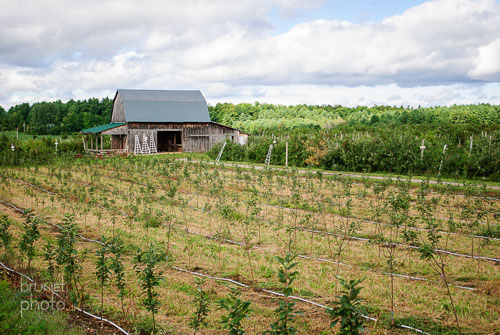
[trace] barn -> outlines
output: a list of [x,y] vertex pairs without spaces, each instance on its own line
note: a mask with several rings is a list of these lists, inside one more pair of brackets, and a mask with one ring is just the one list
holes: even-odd
[[211,121],[206,101],[202,94],[199,90],[142,90],[118,89],[115,95],[110,123],[81,131],[82,133],[87,135],[87,141],[83,143],[88,151],[103,151],[103,135],[111,135],[111,151],[124,152],[133,152],[137,138],[142,143],[143,135],[149,139],[153,138],[158,152],[204,152],[212,148],[216,143],[229,139],[235,143],[246,144],[248,136],[234,128],[216,123]]

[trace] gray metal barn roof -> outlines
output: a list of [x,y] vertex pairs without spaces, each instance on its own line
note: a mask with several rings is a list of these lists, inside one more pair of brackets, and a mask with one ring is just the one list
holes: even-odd
[[124,106],[125,116],[127,122],[211,122],[206,101],[202,94],[199,90],[188,90],[184,91],[178,90],[140,90],[118,89],[118,93],[122,99]]

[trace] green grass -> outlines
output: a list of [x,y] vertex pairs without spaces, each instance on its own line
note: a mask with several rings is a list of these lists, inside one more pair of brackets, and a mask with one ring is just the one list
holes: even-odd
[[[31,139],[36,136],[38,138],[42,138],[46,137],[53,138],[60,138],[63,136],[61,135],[32,135],[24,133],[20,131],[19,130],[18,137],[19,135],[19,140]],[[17,137],[16,131],[0,131],[0,136],[5,135],[10,138],[16,139]]]
[[[405,325],[419,329],[430,334],[446,334],[450,335],[455,334],[459,334],[458,330],[454,327],[443,326],[431,319],[422,317],[409,316],[409,317],[394,318],[396,326]],[[388,326],[390,323],[390,319],[389,315],[384,315],[382,322]],[[471,334],[474,332],[466,331],[467,334]],[[461,329],[463,334],[464,333],[464,329]]]
[[13,334],[59,334],[74,335],[83,333],[73,328],[69,325],[65,314],[56,311],[51,314],[34,310],[25,310],[21,315],[21,304],[22,298],[20,294],[11,288],[6,281],[0,279],[0,333],[6,335]]

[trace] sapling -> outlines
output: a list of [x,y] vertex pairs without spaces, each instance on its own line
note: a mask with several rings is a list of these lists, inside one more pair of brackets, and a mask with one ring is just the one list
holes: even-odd
[[167,197],[171,198],[170,199],[170,215],[173,216],[174,212],[174,207],[175,203],[174,199],[177,192],[177,185],[176,185],[171,181],[169,180],[168,186],[169,185],[167,192],[166,191]]
[[[482,211],[476,212],[475,201],[473,197],[474,191],[470,183],[466,188],[465,196],[465,200],[461,207],[460,218],[466,223],[464,228],[468,228],[468,232],[470,233],[471,241],[471,251],[472,261],[474,261],[474,236],[480,221],[484,214]],[[479,258],[478,261],[479,264]]]
[[59,267],[62,267],[64,272],[64,276],[70,287],[75,289],[77,297],[79,292],[77,282],[81,269],[80,260],[76,246],[78,233],[76,224],[73,215],[69,214],[66,214],[61,225],[61,229],[57,239],[57,246],[56,253],[57,251],[56,261]]
[[195,253],[195,246],[196,238],[194,237],[189,237],[187,241],[187,243],[183,250],[188,256],[188,267],[191,267],[191,259],[192,257]]
[[[403,240],[406,244],[411,245],[415,245],[418,239],[418,235],[417,232],[406,227],[403,231],[402,234]],[[411,271],[411,253],[412,249],[411,248],[407,248],[408,264],[408,272],[410,275]]]
[[[191,178],[191,175],[189,171],[189,165],[186,164],[183,169],[182,171],[183,173],[183,179],[187,182],[185,183],[189,186],[189,182]],[[189,191],[189,187],[187,189],[188,193]]]
[[481,233],[489,237],[495,237],[500,238],[500,226],[498,225],[491,225],[490,215],[495,218],[499,217],[498,216],[498,212],[496,208],[495,207],[495,201],[493,200],[489,200],[486,205],[485,207],[486,213],[486,226]]
[[318,184],[319,182],[318,189],[319,195],[322,196],[323,188],[323,183],[324,179],[323,178],[324,176],[322,172],[321,171],[317,171],[316,174],[317,179],[318,177]]
[[206,213],[208,213],[209,221],[209,229],[212,230],[212,216],[211,214],[212,206],[209,201],[208,199],[206,203],[205,201],[204,208],[203,206],[202,211],[204,218],[206,215]]
[[127,219],[128,217],[127,223],[129,230],[129,238],[132,238],[132,228],[134,227],[135,221],[135,213],[137,213],[138,209],[136,206],[131,206],[130,210],[127,213]]
[[31,262],[35,254],[36,250],[35,243],[38,239],[40,237],[40,233],[38,229],[39,221],[32,213],[29,209],[25,211],[26,218],[23,224],[23,232],[21,236],[20,245],[20,249],[22,254],[27,256],[28,262],[28,269],[31,269]]
[[165,253],[157,248],[153,243],[150,243],[148,250],[144,251],[140,249],[134,259],[135,264],[134,267],[139,279],[141,288],[144,296],[143,303],[147,310],[152,313],[153,325],[153,334],[155,331],[156,327],[155,316],[160,308],[159,293],[155,290],[163,279],[162,275],[163,271],[157,271],[156,267],[159,262],[165,261],[166,257]]
[[199,208],[199,201],[200,189],[201,179],[201,175],[197,174],[196,173],[196,178],[195,178],[191,181],[195,184],[196,202],[196,208]]
[[[352,211],[352,196],[351,192],[352,188],[352,182],[347,179],[343,179],[342,181],[343,189],[342,187],[343,193],[342,197],[333,197],[339,199],[336,202],[340,216],[340,220],[337,220],[338,224],[335,224],[334,229],[336,235],[334,240],[335,242],[336,270],[335,277],[336,275],[335,289],[337,295],[338,289],[338,280],[337,278],[339,274],[341,258],[343,252],[348,249],[350,238],[349,236],[357,227],[350,219]],[[344,201],[340,200],[344,197]]]
[[262,223],[260,217],[260,213],[262,209],[258,204],[257,202],[259,197],[259,192],[254,186],[251,191],[252,193],[251,203],[249,203],[250,209],[250,214],[251,220],[257,224],[258,228],[258,236],[259,244],[261,244],[262,243],[261,230]]
[[[301,200],[301,198],[300,193],[301,195],[300,186],[300,182],[297,177],[295,173],[292,173],[291,189],[292,199],[292,203],[294,207],[294,211],[292,213],[293,218],[294,228],[299,228],[298,227],[297,222],[299,214],[298,210],[300,206]],[[297,230],[295,229],[294,238],[294,243],[296,240],[296,232]]]
[[340,328],[337,334],[344,335],[358,335],[364,333],[363,323],[363,319],[362,315],[366,312],[364,307],[362,304],[363,299],[358,297],[362,287],[357,287],[365,279],[347,281],[341,278],[339,278],[341,284],[343,288],[342,292],[343,296],[337,296],[338,301],[333,302],[332,308],[325,310],[332,320],[329,327],[334,327],[340,322]]
[[195,310],[193,314],[190,319],[189,325],[194,329],[194,334],[197,334],[198,330],[203,326],[207,327],[207,321],[206,319],[208,315],[210,302],[209,299],[208,292],[203,289],[203,285],[207,279],[203,278],[204,279],[195,278],[197,289],[194,297],[192,302],[193,302],[195,306]]
[[217,247],[218,253],[218,263],[219,271],[223,270],[222,269],[222,267],[221,254],[223,249],[222,247],[222,243],[223,243],[225,239],[229,239],[231,237],[229,231],[220,227],[220,229],[217,229],[214,238],[217,241],[218,245],[218,249]]
[[219,311],[220,310],[225,309],[229,314],[222,316],[220,322],[223,326],[223,328],[229,330],[229,335],[241,335],[245,334],[242,323],[244,319],[248,318],[251,312],[252,312],[250,308],[251,302],[250,300],[245,301],[241,300],[241,295],[240,291],[236,288],[232,288],[230,294],[223,299],[217,301]]
[[[383,212],[388,209],[383,206],[386,206],[386,202],[382,200],[384,200],[385,193],[390,183],[390,179],[386,178],[381,182],[375,182],[373,188],[373,192],[376,198],[374,206],[370,206],[375,209],[372,218],[375,222],[379,222]],[[381,251],[381,246],[384,239],[383,234],[383,224],[376,224],[376,240],[378,243],[378,256],[380,259]]]
[[385,250],[384,255],[387,259],[387,263],[389,267],[390,277],[391,303],[391,325],[394,326],[394,271],[396,264],[396,260],[397,248],[396,244],[399,233],[399,229],[409,220],[409,215],[410,195],[409,197],[410,178],[407,182],[401,181],[397,182],[395,190],[391,190],[386,201],[388,202],[387,207],[390,222],[388,226],[389,232],[389,237],[388,246]]
[[96,256],[95,267],[96,269],[95,274],[99,281],[100,286],[101,290],[101,319],[102,321],[104,288],[107,284],[110,278],[111,273],[110,264],[110,259],[108,255],[109,249],[108,243],[108,239],[103,236],[100,240],[104,243],[95,252]]
[[[483,206],[484,202],[483,198],[476,198],[474,201],[474,209],[475,213],[472,227],[471,235],[473,235],[477,234],[477,230],[480,224],[485,217],[487,217],[487,213],[488,213],[487,209]],[[480,256],[481,246],[487,244],[488,240],[487,239],[482,241],[487,243],[479,243],[476,250],[477,254],[477,256]],[[477,258],[477,273],[479,276],[480,266],[480,260],[481,259]],[[474,240],[474,236],[471,236],[472,240],[473,242]]]
[[56,265],[56,252],[55,247],[50,240],[43,246],[43,257],[46,262],[47,260],[47,274],[51,283],[54,283],[55,279]]
[[188,231],[189,231],[189,222],[186,218],[186,209],[188,204],[191,199],[192,198],[184,197],[179,193],[178,196],[178,201],[179,201],[181,205],[181,209],[183,216],[183,221],[185,226],[185,230]]
[[260,211],[260,207],[257,206],[257,197],[258,191],[253,187],[251,191],[252,195],[250,199],[247,203],[246,213],[246,217],[244,223],[244,244],[247,257],[251,274],[252,281],[254,281],[254,274],[250,254],[250,249],[252,249],[252,239],[255,234],[253,228],[253,223],[257,223],[259,226],[259,236],[260,234],[260,224],[258,219],[258,215]]
[[102,212],[103,211],[99,210],[97,212],[97,221],[98,229],[98,233],[101,234],[101,224]]
[[[266,203],[271,203],[272,198],[274,193],[275,186],[274,185],[274,176],[271,170],[266,169],[266,173],[267,181],[265,184],[266,188],[264,192],[264,198],[266,199]],[[268,213],[268,207],[270,206],[266,206],[265,209],[264,216],[266,220],[269,220]]]
[[174,218],[170,215],[166,215],[165,217],[167,228],[167,244],[166,253],[167,261],[170,261],[171,259],[170,254],[171,234],[172,228],[174,224]]
[[[316,226],[319,220],[318,218],[318,214],[314,215],[310,213],[308,213],[303,217],[303,222],[306,224],[310,222],[311,236],[310,244],[309,249],[309,254],[313,255],[311,254],[314,252],[312,252],[314,240],[314,231],[316,230]],[[321,201],[317,201],[317,212],[320,212],[323,205]]]
[[328,234],[327,217],[326,213],[328,212],[327,208],[330,208],[333,213],[334,203],[334,202],[332,198],[334,196],[333,194],[332,197],[326,197],[324,200],[325,204],[325,208],[321,211],[323,212],[321,217],[323,230],[324,235],[326,235],[328,250],[329,254],[332,254],[332,250],[330,238],[330,234]]
[[284,223],[283,211],[280,210],[278,213],[274,227],[272,229],[275,231],[276,235],[276,241],[279,242],[280,238],[280,231],[283,227],[284,226],[283,221]]
[[53,195],[52,194],[50,198],[51,202],[51,212],[54,213],[55,209],[55,198],[57,198]]
[[282,217],[283,217],[283,207],[285,206],[285,202],[286,200],[284,196],[282,196],[282,191],[284,188],[285,184],[284,177],[277,176],[277,184],[278,182],[277,189],[277,195],[279,206],[278,211],[278,215]]
[[284,287],[282,291],[283,297],[279,303],[279,307],[273,312],[278,319],[270,325],[271,330],[268,330],[262,334],[279,335],[291,335],[296,334],[297,330],[293,325],[293,322],[296,316],[302,314],[300,311],[295,311],[294,309],[295,303],[289,299],[294,292],[292,285],[298,274],[298,271],[293,271],[293,269],[298,263],[293,261],[297,257],[289,253],[284,258],[277,256],[277,259],[281,266],[278,271],[278,276],[280,283],[282,283]]
[[[453,299],[450,292],[448,281],[446,276],[447,254],[435,252],[440,248],[440,244],[443,239],[439,231],[439,226],[434,216],[434,213],[437,202],[433,199],[427,199],[428,189],[428,181],[422,183],[418,196],[418,208],[421,219],[425,224],[427,229],[427,242],[420,234],[419,236],[423,245],[419,250],[420,251],[422,260],[427,260],[433,269],[442,279],[447,291],[448,295],[453,311],[458,331],[460,334],[460,326]],[[448,229],[446,234],[444,237],[444,247],[446,250],[451,233],[455,228],[455,224],[451,216],[448,221]]]
[[9,228],[11,224],[11,222],[6,214],[0,216],[0,242],[4,249],[4,254],[10,253],[12,249],[11,249],[10,245],[12,241],[13,237],[11,233],[9,232]]

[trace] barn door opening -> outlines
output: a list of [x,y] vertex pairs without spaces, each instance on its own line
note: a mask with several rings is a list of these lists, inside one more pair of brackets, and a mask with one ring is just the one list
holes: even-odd
[[121,150],[125,149],[126,145],[126,135],[111,135],[111,149],[120,150]]
[[157,144],[159,152],[182,152],[182,131],[157,131]]

